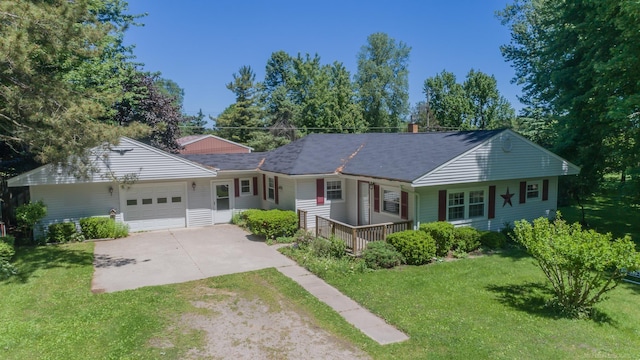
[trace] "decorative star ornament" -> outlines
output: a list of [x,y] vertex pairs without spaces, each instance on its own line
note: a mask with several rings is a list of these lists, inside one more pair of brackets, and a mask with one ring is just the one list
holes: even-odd
[[509,192],[509,188],[507,186],[507,190],[505,194],[501,194],[500,196],[504,199],[503,207],[507,205],[508,204],[513,207],[511,199],[515,194]]

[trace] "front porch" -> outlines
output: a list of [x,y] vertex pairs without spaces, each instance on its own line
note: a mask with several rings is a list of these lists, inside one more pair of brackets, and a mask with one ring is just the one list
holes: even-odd
[[[386,241],[387,235],[397,232],[413,229],[413,220],[397,222],[389,222],[367,225],[354,226],[346,223],[316,215],[315,218],[315,233],[316,237],[328,238],[333,237],[343,240],[346,244],[349,252],[355,255],[360,255],[365,248],[368,242],[377,241]],[[309,230],[307,226],[307,211],[298,209],[298,224],[301,229]]]

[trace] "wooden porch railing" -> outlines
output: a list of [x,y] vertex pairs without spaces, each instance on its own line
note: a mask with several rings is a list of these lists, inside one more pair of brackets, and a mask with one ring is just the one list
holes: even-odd
[[298,222],[298,228],[301,229],[308,230],[307,215],[307,211],[305,210],[299,209],[297,210]]
[[359,255],[364,249],[368,242],[377,241],[386,241],[387,235],[397,232],[412,229],[412,221],[392,222],[358,226],[354,226],[330,219],[325,218],[320,216],[316,216],[316,237],[330,238],[332,236],[345,241],[348,251],[355,255]]

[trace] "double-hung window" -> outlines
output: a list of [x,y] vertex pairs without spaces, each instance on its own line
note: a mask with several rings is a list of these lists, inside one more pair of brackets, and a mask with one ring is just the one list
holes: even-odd
[[270,200],[274,200],[275,198],[275,181],[273,177],[268,177],[267,196],[268,199]]
[[485,216],[485,205],[486,203],[484,190],[468,190],[466,191],[461,191],[449,192],[447,202],[448,220],[451,221],[483,217]]
[[382,199],[383,203],[382,210],[387,213],[395,215],[400,215],[400,191],[392,189],[383,189],[383,195]]
[[448,193],[448,220],[459,220],[465,218],[465,192],[456,192],[454,193]]
[[540,194],[539,189],[539,183],[527,183],[526,190],[526,196],[527,200],[536,199],[538,199]]
[[342,180],[325,180],[326,188],[326,200],[332,201],[339,201],[343,200],[343,184]]
[[251,179],[241,179],[240,182],[240,195],[243,196],[247,196],[252,195],[252,186]]

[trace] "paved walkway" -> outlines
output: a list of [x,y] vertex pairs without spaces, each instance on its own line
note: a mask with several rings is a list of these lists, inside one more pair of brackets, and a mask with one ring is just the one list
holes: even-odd
[[183,282],[228,274],[237,273],[274,267],[332,308],[358,329],[374,340],[383,345],[408,340],[406,335],[362,307],[357,303],[279,252],[236,226],[230,225],[217,225],[194,229],[178,229],[139,233],[123,239],[96,242],[94,253],[94,275],[92,286],[93,292],[110,292],[138,288],[143,286],[160,285]]
[[310,293],[328,305],[341,315],[345,320],[357,328],[365,334],[380,344],[383,345],[409,340],[408,336],[387,323],[383,320],[362,307],[357,303],[315,275],[303,268],[297,265],[277,267],[281,273],[297,282]]

